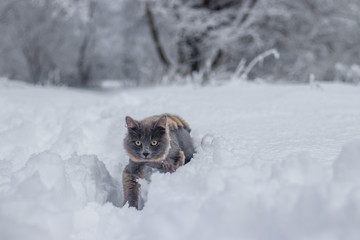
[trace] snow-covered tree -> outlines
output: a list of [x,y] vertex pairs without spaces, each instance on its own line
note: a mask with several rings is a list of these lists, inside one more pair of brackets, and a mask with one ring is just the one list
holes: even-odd
[[259,55],[271,49],[276,49],[280,54],[280,59],[266,58],[263,64],[256,64],[247,75],[249,80],[259,77],[275,80],[298,81],[308,82],[310,75],[322,80],[347,79],[343,70],[359,66],[360,45],[359,18],[360,0],[304,0],[300,1],[284,0],[104,0],[1,0],[0,7],[0,75],[21,79],[34,83],[46,83],[85,86],[102,79],[118,79],[140,85],[149,85],[174,80],[198,76],[204,84],[211,78],[232,78],[241,64],[246,65]]

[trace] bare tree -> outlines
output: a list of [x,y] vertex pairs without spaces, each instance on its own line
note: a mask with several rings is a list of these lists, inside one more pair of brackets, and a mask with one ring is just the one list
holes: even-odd
[[84,86],[99,79],[118,79],[136,84],[157,84],[159,79],[166,81],[192,79],[205,85],[213,78],[229,79],[237,74],[240,60],[248,62],[270,49],[277,49],[281,56],[279,60],[267,57],[265,64],[256,64],[247,75],[249,80],[259,77],[307,82],[312,74],[317,79],[354,79],[345,72],[356,72],[359,65],[360,47],[360,35],[359,0],[305,0],[301,1],[283,0],[104,0],[1,0],[0,5],[0,75],[21,79],[38,84],[60,84]]
[[[8,6],[6,14],[3,18],[7,18],[7,22],[11,22],[13,25],[12,33],[13,33],[14,44],[18,46],[24,58],[27,65],[29,75],[29,81],[33,83],[45,83],[50,72],[56,69],[56,65],[51,54],[49,52],[47,48],[49,45],[57,43],[56,34],[52,33],[56,28],[58,23],[57,19],[53,17],[51,12],[52,2],[48,0],[38,4],[21,0],[17,0]],[[51,41],[51,44],[50,44],[46,41]],[[28,12],[24,12],[25,8]]]
[[160,41],[158,28],[156,26],[155,21],[149,2],[145,2],[145,10],[147,21],[151,35],[153,41],[155,45],[156,52],[160,60],[164,67],[166,72],[168,71],[171,65],[170,62],[166,56],[162,45]]
[[88,57],[87,54],[89,50],[91,42],[93,41],[93,35],[95,30],[94,17],[95,12],[97,3],[92,0],[87,3],[88,13],[87,12],[88,17],[85,23],[85,27],[83,40],[81,42],[79,49],[79,53],[77,63],[77,67],[78,77],[80,81],[80,85],[83,87],[87,86],[89,81],[91,77],[92,67],[91,62]]

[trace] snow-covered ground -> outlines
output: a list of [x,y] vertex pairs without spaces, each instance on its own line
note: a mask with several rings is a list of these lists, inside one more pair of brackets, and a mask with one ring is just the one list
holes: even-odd
[[[274,239],[359,240],[360,234],[360,87],[335,84],[324,84],[320,86],[298,85],[262,85],[233,83],[218,87],[212,86],[203,88],[190,86],[107,92],[90,92],[77,90],[34,87],[2,81],[0,87],[0,240],[49,240],[172,239],[220,239],[253,240]],[[173,174],[153,174],[151,185],[143,184],[147,200],[142,211],[126,207],[116,207],[122,202],[121,171],[128,161],[122,145],[126,130],[124,120],[126,114],[138,119],[165,112],[176,113],[189,122],[192,129],[198,152],[192,161]]]

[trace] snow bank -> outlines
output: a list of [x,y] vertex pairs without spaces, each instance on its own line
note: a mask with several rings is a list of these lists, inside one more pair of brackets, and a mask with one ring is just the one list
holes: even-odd
[[111,202],[118,207],[122,201],[121,200],[120,189],[117,182],[112,179],[103,162],[99,161],[95,155],[85,155],[79,156],[75,154],[69,159],[63,161],[59,155],[49,152],[43,152],[32,156],[21,170],[15,172],[12,176],[10,185],[19,186],[26,183],[30,179],[37,179],[38,183],[47,191],[55,192],[57,198],[64,202],[68,202],[71,204],[76,204],[83,206],[90,202],[96,202],[100,204],[107,202]]
[[108,202],[112,202],[116,206],[120,206],[122,202],[121,190],[121,186],[111,177],[109,173],[105,167],[104,163],[98,160],[96,156],[87,156],[89,155],[78,156],[75,154],[69,159],[65,161],[65,168],[68,180],[75,195],[75,199],[81,201],[82,205],[86,205],[86,203],[91,202],[96,202],[102,204]]
[[121,187],[110,175],[105,166],[96,156],[75,155],[64,161],[59,155],[49,152],[45,152],[32,156],[21,170],[14,173],[7,189],[1,192],[0,219],[0,230],[5,239],[103,239],[106,234],[111,239],[115,238],[126,239],[182,239],[187,238],[208,239],[253,239],[357,239],[360,233],[358,226],[360,222],[360,186],[357,172],[360,159],[360,141],[346,145],[332,165],[319,162],[306,153],[295,153],[276,163],[268,166],[243,162],[238,165],[231,161],[235,158],[234,152],[224,149],[226,139],[215,137],[210,144],[200,149],[193,161],[173,174],[154,174],[148,190],[148,199],[142,212],[126,208],[121,209],[114,206],[121,203]]
[[[95,93],[65,89],[41,88],[16,88],[0,87],[0,235],[3,240],[38,239],[72,240],[129,239],[292,239],[357,240],[360,235],[360,185],[358,172],[360,155],[360,127],[360,89],[352,86],[324,84],[318,90],[307,86],[273,86],[245,84],[233,84],[220,87],[195,88],[191,87],[130,90],[126,92]],[[124,118],[127,114],[138,119],[154,114],[175,111],[190,123],[197,148],[197,153],[192,161],[172,174],[153,174],[151,184],[143,183],[145,206],[142,211],[119,206],[122,201],[121,173],[128,160],[121,143],[126,131]]]
[[[118,207],[122,198],[118,184],[112,178],[102,162],[98,160],[96,156],[87,155],[79,156],[75,154],[69,159],[63,161],[59,155],[49,152],[44,152],[39,154],[31,156],[22,169],[14,173],[11,177],[11,182],[3,185],[0,194],[1,198],[0,213],[0,230],[3,239],[68,239],[68,234],[72,227],[74,217],[73,212],[77,209],[82,208],[90,202],[102,204],[107,202],[111,202]],[[82,222],[87,218],[81,218]],[[75,217],[79,220],[79,215]]]
[[[206,150],[201,150],[190,165],[173,175],[155,175],[150,186],[148,201],[145,206],[141,223],[145,232],[154,238],[167,239],[185,239],[189,237],[199,239],[336,239],[357,239],[360,233],[359,227],[360,219],[360,186],[356,181],[348,182],[347,188],[342,181],[337,179],[338,171],[337,162],[346,159],[350,156],[357,159],[357,163],[350,162],[344,169],[354,168],[358,170],[360,141],[355,145],[345,145],[341,155],[335,160],[335,167],[312,158],[308,153],[295,153],[270,166],[245,163],[236,166],[231,162],[230,153],[220,158],[216,153],[222,144],[218,142]],[[165,214],[155,214],[157,209],[161,209]],[[161,229],[153,227],[155,221]],[[145,235],[138,234],[139,239],[145,238]]]
[[360,168],[360,139],[359,141],[355,141],[345,146],[342,150],[339,156],[334,163],[334,178],[338,181],[346,181],[350,183],[356,183],[360,184],[360,176],[359,172]]
[[9,80],[8,78],[2,77],[0,75],[0,87],[3,88],[24,88],[28,86],[28,84],[22,81],[14,80]]

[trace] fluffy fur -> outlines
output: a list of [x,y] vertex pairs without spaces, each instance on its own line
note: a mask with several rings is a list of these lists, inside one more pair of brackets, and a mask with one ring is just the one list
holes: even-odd
[[140,185],[136,181],[140,178],[145,178],[146,169],[153,168],[157,169],[161,172],[174,172],[176,169],[190,161],[195,151],[192,139],[190,135],[190,128],[188,124],[177,115],[164,114],[162,115],[148,117],[141,121],[136,121],[130,117],[126,117],[126,121],[128,133],[124,140],[124,146],[130,158],[129,163],[125,168],[123,174],[124,204],[129,203],[129,206],[139,208],[138,202]]

